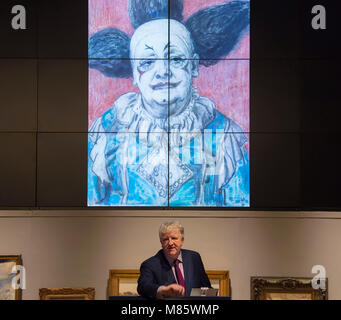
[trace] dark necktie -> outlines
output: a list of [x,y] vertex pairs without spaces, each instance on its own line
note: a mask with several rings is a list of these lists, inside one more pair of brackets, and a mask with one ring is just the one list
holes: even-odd
[[178,284],[184,287],[185,289],[185,282],[181,271],[179,267],[179,261],[177,258],[174,262],[175,270],[178,282]]

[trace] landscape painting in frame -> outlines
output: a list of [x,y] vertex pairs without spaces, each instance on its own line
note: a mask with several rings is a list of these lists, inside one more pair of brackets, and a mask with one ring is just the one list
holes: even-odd
[[212,0],[89,0],[89,29],[88,48],[89,70],[88,141],[88,206],[181,207],[250,207],[249,140],[249,124],[250,1]]
[[251,300],[328,300],[328,278],[321,278],[317,280],[311,278],[289,277],[291,278],[283,277],[251,277]]

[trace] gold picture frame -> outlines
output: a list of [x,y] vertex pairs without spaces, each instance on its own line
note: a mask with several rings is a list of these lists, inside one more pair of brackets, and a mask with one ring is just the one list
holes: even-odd
[[109,272],[109,296],[138,296],[137,289],[137,283],[140,273],[139,269],[110,269]]
[[251,300],[328,300],[328,279],[325,279],[325,289],[314,289],[312,285],[312,278],[286,277],[251,277]]
[[[141,272],[137,269],[110,269],[109,272],[109,296],[137,296],[137,281]],[[225,270],[207,270],[206,272],[211,282],[213,283],[212,287],[219,289],[219,296],[230,296],[230,284],[229,271]]]
[[39,291],[40,300],[94,300],[95,298],[95,288],[91,287],[86,287],[88,288],[40,288]]
[[[22,265],[23,264],[21,255],[0,255],[0,300],[22,300],[22,290],[20,287],[17,289],[13,288],[12,283],[13,277],[16,276],[11,272],[12,268],[16,265]],[[17,270],[16,275],[20,273]],[[18,285],[20,280],[18,280],[17,283]]]
[[227,270],[206,270],[206,273],[210,281],[213,288],[215,288],[219,289],[218,297],[219,296],[226,296],[230,297],[230,282],[229,271]]

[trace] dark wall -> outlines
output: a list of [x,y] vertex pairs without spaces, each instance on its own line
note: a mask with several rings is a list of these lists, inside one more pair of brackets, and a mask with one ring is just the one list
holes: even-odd
[[[258,0],[252,2],[251,19],[251,168],[252,172],[251,179],[252,186],[251,193],[253,207],[276,208],[319,209],[319,208],[341,210],[341,199],[338,195],[341,185],[341,171],[339,163],[341,130],[338,124],[340,116],[341,92],[338,87],[341,68],[340,58],[341,46],[338,37],[340,30],[338,19],[341,8],[340,2],[323,0],[279,1]],[[311,11],[314,5],[323,5],[327,13],[327,30],[314,30],[311,26],[311,21],[314,16]]]

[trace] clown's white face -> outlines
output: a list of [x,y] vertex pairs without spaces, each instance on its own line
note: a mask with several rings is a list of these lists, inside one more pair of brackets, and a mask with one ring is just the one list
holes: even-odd
[[183,38],[175,33],[171,35],[171,43],[169,44],[168,28],[164,30],[155,30],[155,33],[145,35],[137,43],[132,58],[135,58],[132,63],[134,84],[139,87],[145,107],[155,116],[160,118],[168,116],[168,113],[173,114],[179,114],[188,103],[191,97],[192,83],[193,77],[198,76],[198,60],[187,60],[188,58],[197,59],[197,56],[190,52],[190,46],[185,43]]

